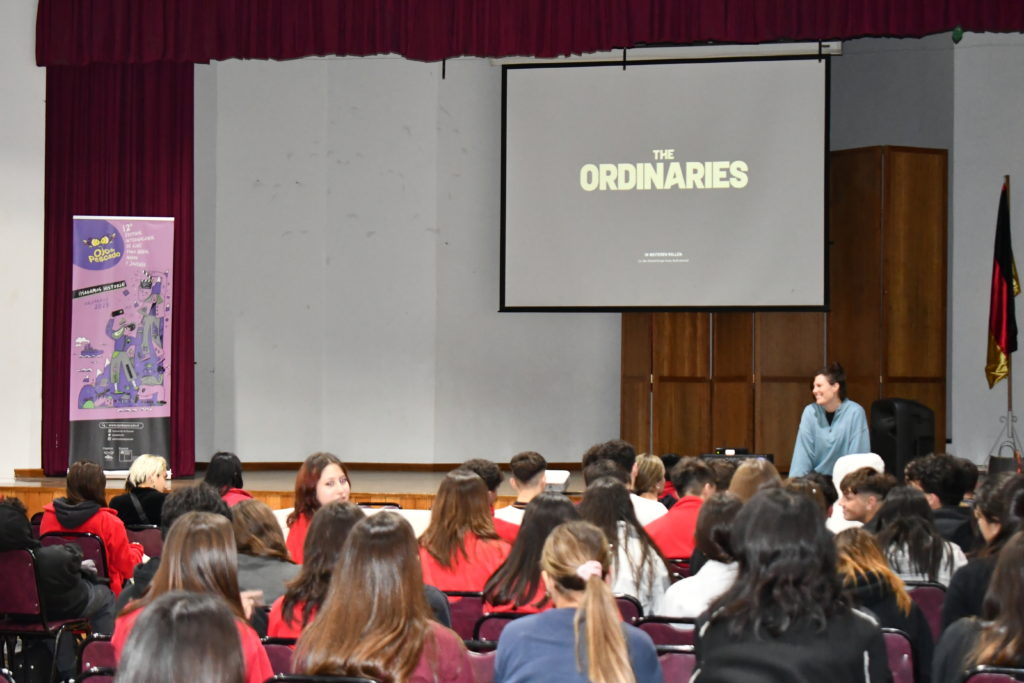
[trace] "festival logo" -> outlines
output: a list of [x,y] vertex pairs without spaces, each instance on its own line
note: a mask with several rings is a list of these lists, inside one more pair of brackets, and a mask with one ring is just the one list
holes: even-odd
[[76,266],[89,270],[104,270],[114,267],[120,262],[125,250],[124,242],[120,231],[108,221],[74,219],[74,230],[73,262]]

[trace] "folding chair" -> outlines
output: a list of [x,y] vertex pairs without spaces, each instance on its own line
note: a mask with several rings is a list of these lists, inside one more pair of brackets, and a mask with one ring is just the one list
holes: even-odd
[[32,532],[34,538],[38,539],[40,535],[41,522],[43,517],[43,512],[40,511],[32,515],[30,521]]
[[483,615],[483,593],[478,591],[443,591],[448,598],[451,614],[451,627],[462,639],[467,640],[473,639],[474,628],[477,622]]
[[381,683],[376,679],[362,677],[342,676],[310,675],[289,674],[278,674],[269,679],[265,683],[276,681],[287,683]]
[[275,674],[289,674],[293,673],[293,662],[292,660],[296,639],[292,638],[282,638],[262,637],[261,641],[270,661],[271,667]]
[[887,657],[893,683],[915,683],[915,676],[912,643],[907,633],[901,630],[892,628],[883,628],[882,630],[887,652]]
[[495,651],[491,651],[483,653],[470,652],[470,661],[476,683],[493,683],[496,653]]
[[162,554],[163,540],[162,533],[159,526],[153,525],[126,525],[126,530],[129,541],[139,543],[143,546],[145,554],[150,557],[158,557]]
[[691,575],[690,566],[690,557],[684,558],[666,558],[666,560],[669,564],[672,571],[683,578],[689,577]]
[[946,587],[939,583],[927,582],[907,581],[905,584],[908,592],[913,601],[920,607],[931,629],[934,640],[937,644],[942,632],[942,609],[946,594]]
[[1024,681],[1024,668],[986,666],[981,665],[964,672],[962,679],[962,683],[1016,683],[1020,681]]
[[84,672],[92,668],[115,668],[117,663],[117,657],[109,635],[93,634],[86,639],[79,648],[77,671]]
[[91,683],[113,683],[116,669],[112,667],[93,667],[81,673],[75,680],[75,683],[88,679]]
[[696,666],[696,657],[692,645],[684,646],[657,646],[658,656],[661,667],[664,681],[689,681]]
[[640,619],[635,625],[648,634],[656,645],[667,645],[690,646],[694,645],[695,635],[695,619],[651,616]]
[[505,626],[513,620],[528,614],[526,613],[508,612],[486,613],[476,622],[473,632],[473,639],[477,641],[486,641],[497,642]]
[[7,683],[15,683],[12,673],[8,670],[4,668],[0,668],[0,680],[4,681]]
[[638,599],[632,596],[625,594],[615,594],[615,599],[623,620],[627,623],[634,624],[643,618],[643,609]]
[[367,502],[363,502],[356,504],[361,508],[375,508],[399,510],[402,509],[400,504],[392,502],[378,502],[371,501]]
[[41,535],[39,540],[42,546],[61,545],[69,543],[77,545],[81,548],[83,555],[83,560],[92,560],[95,564],[99,577],[109,577],[105,546],[101,538],[96,534],[85,532],[60,531],[62,532],[49,532]]
[[[51,620],[45,618],[45,599],[38,589],[38,576],[34,552],[28,549],[0,551],[0,586],[7,587],[0,592],[0,635],[7,648],[5,661],[9,667],[13,659],[16,636],[24,641],[34,639],[52,639],[56,642],[53,649],[57,652],[62,636],[68,632],[87,633],[91,631],[88,620],[80,618]],[[51,666],[51,681],[56,677],[56,657]]]

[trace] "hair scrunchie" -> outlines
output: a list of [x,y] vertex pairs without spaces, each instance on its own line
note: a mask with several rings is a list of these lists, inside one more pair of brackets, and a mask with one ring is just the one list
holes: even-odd
[[590,560],[580,565],[576,570],[576,575],[580,578],[585,581],[594,576],[601,577],[603,572],[603,569],[601,563],[595,560]]

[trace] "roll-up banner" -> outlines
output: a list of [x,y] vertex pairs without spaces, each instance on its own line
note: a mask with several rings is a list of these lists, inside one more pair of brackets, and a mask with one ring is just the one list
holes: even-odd
[[170,382],[173,243],[174,218],[74,216],[73,221],[72,315],[71,320],[72,346],[70,396],[70,435],[69,464],[83,460],[94,461],[113,472],[127,470],[136,456],[144,453],[159,455],[170,461]]

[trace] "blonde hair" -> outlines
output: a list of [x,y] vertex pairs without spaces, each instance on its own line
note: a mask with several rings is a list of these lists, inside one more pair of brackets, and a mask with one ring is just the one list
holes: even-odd
[[659,484],[664,484],[666,474],[665,467],[662,461],[658,456],[647,454],[637,456],[637,472],[634,484],[634,493],[640,495],[647,493],[660,494]]
[[905,615],[910,615],[912,600],[906,590],[903,582],[890,568],[873,535],[861,528],[852,528],[841,531],[835,538],[837,554],[837,569],[845,585],[853,584],[858,578],[868,579],[868,575],[876,575],[894,594],[900,612]]
[[[580,659],[580,624],[584,622],[588,656],[587,677],[595,683],[633,683],[635,678],[630,661],[620,615],[607,581],[612,560],[607,537],[597,526],[585,521],[570,521],[557,526],[546,539],[540,565],[549,577],[549,589],[565,597],[574,597],[582,592],[573,624],[577,670],[583,669]],[[577,573],[580,567],[591,561],[598,561],[601,567],[600,575],[593,574],[584,579]]]
[[138,456],[131,464],[126,482],[126,488],[132,489],[144,486],[150,477],[164,473],[167,469],[167,465],[165,459],[160,456],[148,454],[144,454]]
[[766,459],[760,458],[749,458],[741,463],[733,475],[728,491],[739,497],[741,501],[745,502],[751,499],[757,492],[763,488],[781,486],[782,479],[774,465]]

